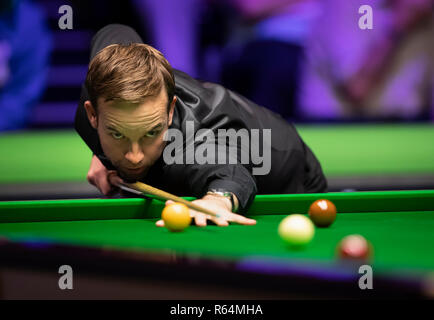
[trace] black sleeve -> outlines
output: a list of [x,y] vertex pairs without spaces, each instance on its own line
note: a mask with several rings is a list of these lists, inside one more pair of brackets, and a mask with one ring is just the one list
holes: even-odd
[[[170,183],[179,185],[185,188],[184,192],[188,192],[192,196],[200,198],[204,196],[206,192],[212,189],[223,189],[235,194],[239,202],[239,206],[238,213],[246,213],[252,203],[257,192],[257,187],[255,179],[247,169],[241,164],[215,165],[217,164],[193,164],[187,165],[174,164],[167,165],[164,171],[167,175],[168,179]],[[177,192],[183,193],[182,189]]]
[[228,172],[227,168],[224,170],[215,169],[210,175],[211,182],[207,186],[206,190],[215,189],[223,189],[235,194],[239,202],[238,213],[244,214],[247,213],[248,209],[253,202],[257,191],[256,183],[252,175],[241,165],[227,165],[238,167]]

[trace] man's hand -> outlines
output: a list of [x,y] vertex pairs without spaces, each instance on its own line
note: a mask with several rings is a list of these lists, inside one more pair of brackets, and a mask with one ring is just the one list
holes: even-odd
[[[248,225],[255,225],[257,220],[250,219],[235,213],[231,212],[231,205],[229,200],[221,197],[210,196],[208,195],[201,199],[195,200],[192,202],[219,214],[220,216],[219,218],[208,215],[207,214],[190,209],[190,213],[191,217],[195,220],[195,225],[203,227],[207,225],[207,220],[213,221],[216,225],[221,226],[228,226],[230,222],[234,222],[239,224]],[[160,220],[156,222],[156,225],[160,227],[164,227],[164,220]],[[166,202],[166,206],[174,202],[170,200]]]
[[93,155],[88,173],[87,174],[87,178],[88,182],[96,187],[106,196],[110,196],[114,194],[119,191],[119,188],[113,185],[113,183],[122,182],[121,178],[117,176],[117,172],[113,170],[108,170],[101,162],[97,156]]

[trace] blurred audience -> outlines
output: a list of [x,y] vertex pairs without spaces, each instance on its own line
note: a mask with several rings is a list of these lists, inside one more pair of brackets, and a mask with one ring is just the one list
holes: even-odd
[[174,68],[187,73],[194,78],[199,76],[197,67],[198,63],[197,47],[198,41],[198,24],[203,7],[207,1],[201,0],[157,0],[131,0],[137,12],[141,17],[142,30],[147,30],[151,38],[152,45],[162,52]]
[[[361,120],[399,120],[403,119],[412,120],[427,119],[432,114],[434,85],[433,66],[434,59],[433,42],[434,37],[433,0],[397,0],[389,1],[367,0],[322,0],[321,5],[321,15],[317,20],[309,36],[309,42],[306,49],[307,58],[303,67],[299,111],[305,120],[331,120],[335,119],[348,120],[354,119]],[[357,9],[366,3],[373,8],[373,29],[361,30],[358,23],[360,15]]]
[[[291,120],[330,120],[427,119],[432,104],[433,81],[432,64],[432,0],[193,0],[132,0],[132,4],[141,17],[142,33],[150,36],[150,43],[162,51],[174,67],[203,80],[218,82]],[[359,30],[359,7],[366,4],[373,8],[374,26],[372,30]]]
[[29,0],[2,0],[0,6],[0,131],[24,128],[26,125],[34,105],[43,92],[47,70],[51,44],[49,32],[46,28],[42,12],[38,6]]
[[218,82],[248,97],[257,103],[273,110],[288,118],[292,118],[295,108],[298,79],[298,69],[303,43],[311,23],[317,13],[315,0],[187,0],[182,2],[174,0],[132,0],[138,12],[142,17],[142,30],[150,30],[152,44],[164,53],[174,67],[204,80]]
[[312,24],[318,12],[317,0],[232,0],[231,3],[237,8],[240,15],[240,23],[234,31],[223,51],[221,82],[226,86],[245,95],[257,103],[271,109],[286,118],[292,119],[297,118],[296,107],[299,78],[299,66],[303,51],[304,42]]
[[[433,0],[159,0],[136,0],[123,4],[112,1],[99,3],[116,9],[100,11],[100,20],[91,18],[95,15],[88,2],[74,1],[74,10],[88,12],[80,16],[86,23],[78,19],[74,29],[89,29],[102,27],[97,23],[128,23],[129,19],[141,23],[143,39],[163,52],[174,67],[203,80],[218,82],[291,120],[318,121],[339,120],[378,120],[403,119],[414,120],[434,118],[434,43]],[[24,128],[28,122],[34,106],[43,92],[51,48],[51,39],[42,10],[32,0],[1,0],[0,5],[0,131]],[[373,30],[360,30],[358,23],[360,17],[359,6],[369,4],[373,9]],[[62,64],[68,64],[70,56],[66,55]],[[44,1],[43,5],[52,10],[53,6]]]

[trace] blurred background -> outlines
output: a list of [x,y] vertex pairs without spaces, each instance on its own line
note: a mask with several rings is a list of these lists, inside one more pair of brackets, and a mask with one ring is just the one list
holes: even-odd
[[[85,181],[91,153],[73,130],[73,123],[82,84],[86,76],[91,38],[102,27],[111,23],[123,23],[135,28],[145,42],[162,51],[173,66],[201,80],[219,83],[278,113],[296,125],[303,137],[319,158],[330,183],[330,191],[434,188],[434,35],[433,0],[427,0],[148,0],[112,1],[2,0],[0,6],[0,199],[10,199],[97,196],[96,190]],[[373,29],[361,29],[358,22],[365,13],[358,10],[363,5],[370,5],[373,11]],[[69,5],[73,11],[72,29],[60,29],[59,21],[64,13],[58,10],[63,5]]]

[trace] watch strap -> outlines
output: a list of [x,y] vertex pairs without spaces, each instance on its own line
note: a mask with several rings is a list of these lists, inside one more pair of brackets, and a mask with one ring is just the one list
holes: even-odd
[[230,200],[232,209],[232,213],[233,211],[234,213],[238,211],[238,205],[235,200],[235,197],[233,193],[225,190],[219,189],[211,189],[205,194],[210,195],[216,195],[224,197]]

